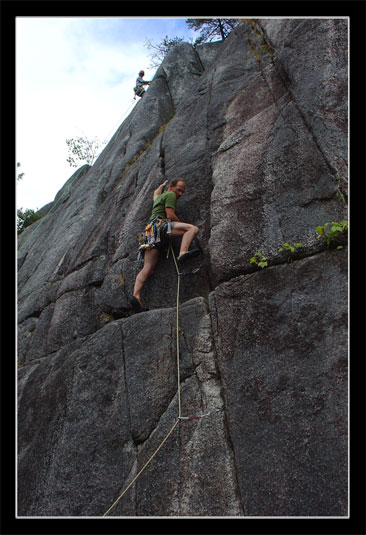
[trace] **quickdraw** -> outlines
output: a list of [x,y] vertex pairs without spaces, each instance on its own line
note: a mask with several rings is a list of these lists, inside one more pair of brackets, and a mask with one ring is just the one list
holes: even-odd
[[[183,276],[188,275],[195,274],[199,272],[202,266],[202,262],[198,267],[191,269],[193,270],[188,271],[184,271],[180,272],[178,269],[178,267],[176,264],[177,274],[179,276]],[[172,249],[172,245],[170,241],[169,246],[169,247],[167,251],[166,258],[170,257],[169,256],[170,250]]]
[[197,420],[213,414],[223,410],[224,409],[220,408],[215,410],[214,410],[201,415],[191,416],[178,416],[179,419],[184,420]]
[[138,234],[138,240],[140,244],[139,249],[141,250],[148,249],[156,247],[164,242],[166,236],[172,236],[171,225],[171,220],[164,220],[159,218],[155,218],[150,222],[146,226],[144,232]]
[[167,246],[167,238],[170,238],[172,234],[171,225],[171,219],[164,220],[159,218],[155,218],[146,225],[144,232],[138,233],[137,237],[139,244],[137,260],[138,269],[142,267],[145,250],[155,248],[161,249]]
[[197,267],[195,268],[190,271],[186,271],[180,272],[180,275],[184,276],[187,275],[195,274],[199,272],[201,268],[202,264],[202,263]]

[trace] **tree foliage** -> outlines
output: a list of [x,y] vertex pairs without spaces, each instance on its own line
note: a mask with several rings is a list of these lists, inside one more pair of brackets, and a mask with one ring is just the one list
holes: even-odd
[[33,211],[35,210],[29,209],[25,209],[23,212],[23,208],[21,208],[17,210],[17,233],[20,234],[25,228],[29,226],[33,223],[41,218],[43,216],[38,212]]
[[[19,172],[21,173],[18,173],[16,178],[18,182],[20,180],[24,177],[25,173],[23,172]],[[19,168],[21,167],[21,163],[19,162],[17,162],[16,167]]]
[[186,23],[190,29],[201,32],[199,36],[194,42],[194,47],[205,42],[209,42],[219,37],[224,41],[232,31],[234,27],[238,25],[240,21],[236,19],[212,18],[208,19],[200,18],[195,18],[191,19],[187,19]]
[[171,49],[178,44],[184,42],[184,39],[179,37],[170,38],[166,35],[162,42],[157,44],[153,43],[151,39],[146,38],[146,42],[145,45],[148,50],[153,50],[153,53],[148,55],[151,59],[151,64],[150,62],[149,68],[158,68],[164,58]]
[[77,138],[66,139],[66,143],[68,147],[69,157],[68,155],[67,161],[71,167],[78,167],[82,164],[94,165],[93,164],[98,153],[98,149],[106,143],[101,141],[96,137],[91,140],[85,137],[75,137]]
[[226,39],[234,27],[240,23],[239,19],[230,19],[218,18],[206,19],[197,18],[193,19],[187,19],[185,21],[189,28],[200,33],[199,38],[198,36],[194,42],[192,37],[187,41],[183,38],[177,37],[170,38],[166,35],[162,42],[158,43],[154,43],[151,39],[147,38],[145,43],[146,49],[154,51],[148,56],[152,59],[149,68],[157,68],[171,49],[180,43],[189,42],[195,46],[211,41],[217,38]]

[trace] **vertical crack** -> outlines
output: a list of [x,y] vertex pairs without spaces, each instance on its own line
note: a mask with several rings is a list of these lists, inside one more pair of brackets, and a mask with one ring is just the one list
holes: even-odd
[[[129,481],[130,477],[133,476],[137,466],[138,460],[138,448],[134,442],[132,436],[131,416],[130,405],[130,401],[128,385],[127,376],[126,362],[124,344],[123,321],[120,325],[121,341],[121,349],[123,372],[123,380],[126,397],[127,406],[126,410],[127,414],[128,426],[130,440],[129,441],[135,451],[135,458],[132,465],[131,470],[127,474],[123,484],[124,487],[126,481]],[[131,490],[131,495],[133,492],[133,503],[134,513],[137,514],[137,496],[136,487],[135,484]]]
[[219,335],[219,327],[218,314],[214,291],[209,298],[208,303],[208,312],[211,326],[212,350],[215,367],[218,381],[221,386],[221,391],[220,395],[223,401],[222,420],[224,429],[225,439],[228,449],[231,454],[233,484],[242,516],[244,513],[244,500],[239,479],[239,475],[240,471],[237,462],[235,452],[234,444],[232,440],[227,415],[227,401],[225,393],[226,389],[220,371],[220,367],[218,361],[218,351],[216,341]]
[[205,73],[205,68],[202,62],[198,52],[196,48],[194,47],[192,47],[199,64],[201,68],[201,75],[204,71]]
[[163,178],[165,178],[165,171],[166,167],[165,162],[165,150],[163,146],[163,143],[164,131],[161,136],[160,143],[159,152],[159,156],[160,162],[159,160],[160,167],[160,171]]
[[132,435],[131,423],[130,402],[128,385],[127,376],[126,363],[124,345],[124,343],[123,322],[122,321],[120,326],[121,338],[121,352],[122,356],[123,372],[124,388],[125,388],[127,404],[127,413],[128,423],[129,433],[131,437]]
[[165,81],[166,85],[171,101],[172,109],[172,113],[175,109],[174,101],[170,90],[170,89],[168,81],[168,77],[167,74],[163,68],[163,74],[158,77],[160,77]]

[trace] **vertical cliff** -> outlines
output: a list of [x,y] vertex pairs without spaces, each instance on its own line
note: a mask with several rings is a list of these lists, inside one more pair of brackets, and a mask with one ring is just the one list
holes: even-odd
[[[19,236],[18,305],[18,515],[23,516],[102,516],[155,451],[177,418],[176,305],[177,276],[172,258],[161,258],[156,272],[143,289],[149,311],[133,315],[128,303],[136,275],[137,237],[150,214],[153,190],[165,179],[184,178],[188,188],[176,207],[180,218],[201,228],[195,242],[203,253],[190,266],[202,265],[198,273],[182,277],[179,322],[181,399],[183,415],[212,414],[197,420],[182,420],[144,472],[108,515],[113,516],[343,516],[347,514],[347,309],[347,237],[344,232],[328,244],[325,236],[318,239],[316,227],[347,219],[347,20],[341,19],[261,19],[242,22],[226,41],[196,48],[184,43],[174,48],[160,66],[146,94],[120,126],[92,168],[85,165],[71,177],[57,195],[47,214]],[[268,260],[264,270],[250,260],[257,251]]]

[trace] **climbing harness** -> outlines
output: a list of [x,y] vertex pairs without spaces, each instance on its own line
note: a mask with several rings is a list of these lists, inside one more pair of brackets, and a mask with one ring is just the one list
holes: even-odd
[[[166,435],[150,457],[133,479],[109,508],[103,515],[103,517],[107,516],[109,513],[127,492],[147,467],[162,447],[177,426],[180,421],[193,420],[199,420],[203,418],[216,413],[222,410],[222,408],[217,409],[200,415],[182,416],[181,392],[180,385],[180,357],[179,334],[179,315],[180,281],[181,276],[188,273],[181,273],[179,269],[172,245],[170,240],[167,254],[167,258],[171,250],[177,274],[176,316],[176,352],[177,356],[176,360],[177,368],[177,387],[178,415],[174,423]],[[160,220],[160,224],[154,220],[146,226],[142,241],[143,245],[145,241],[147,237],[147,245],[141,249],[145,249],[149,247],[149,243],[154,243],[148,241],[149,238],[155,238],[158,234],[157,230],[161,227],[163,223],[168,223],[164,220]],[[170,237],[171,235],[171,228],[167,224],[167,229],[170,228]]]
[[172,228],[170,219],[165,220],[157,217],[155,218],[146,225],[144,233],[138,233],[138,240],[140,244],[139,251],[143,251],[146,249],[156,248],[160,248],[168,243],[166,239],[168,236],[170,238],[172,234]]
[[[164,248],[167,252],[166,258],[168,258],[171,249],[172,227],[170,219],[163,219],[156,217],[146,225],[144,232],[137,233],[137,237],[139,244],[137,258],[137,270],[142,270],[145,250],[155,248],[160,250]],[[194,274],[200,271],[202,263],[199,266],[188,271],[179,272],[179,274],[184,276]]]
[[137,261],[137,268],[141,269],[143,265],[144,254],[147,248],[148,249],[156,248],[160,250],[168,245],[167,241],[172,235],[172,228],[170,219],[165,220],[157,217],[147,224],[144,232],[138,233],[137,238],[139,242]]
[[143,86],[135,86],[133,90],[134,90],[135,93],[134,100],[136,100],[136,96],[137,96],[141,97],[145,92],[145,88],[144,90]]
[[136,96],[142,97],[143,95],[146,91],[143,86],[144,85],[150,85],[151,83],[151,81],[144,81],[142,77],[145,74],[144,71],[140,71],[139,76],[140,77],[136,80],[137,84],[133,89],[134,93],[135,93],[134,100],[136,100]]

